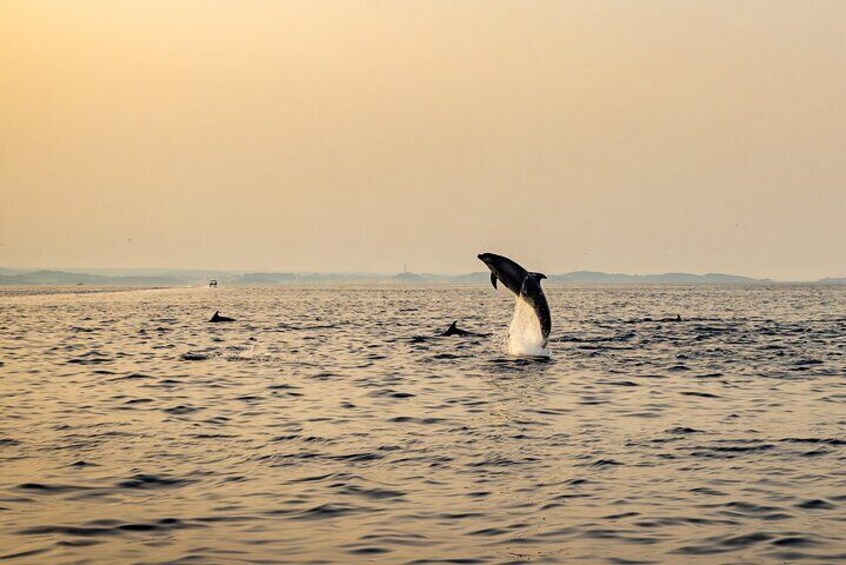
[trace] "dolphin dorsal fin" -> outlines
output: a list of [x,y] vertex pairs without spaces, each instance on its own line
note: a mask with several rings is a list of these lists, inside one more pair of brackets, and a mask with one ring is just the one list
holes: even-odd
[[453,322],[448,329],[448,331],[451,330],[455,330],[456,328],[457,320]]
[[497,289],[497,279],[496,275],[492,272],[490,276],[491,283],[494,288]]

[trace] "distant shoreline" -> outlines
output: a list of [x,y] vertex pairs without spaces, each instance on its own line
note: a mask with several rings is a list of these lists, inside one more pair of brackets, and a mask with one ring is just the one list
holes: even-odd
[[[115,287],[142,288],[204,286],[213,278],[222,286],[261,286],[321,284],[489,284],[489,272],[478,272],[456,275],[405,272],[392,275],[368,273],[305,273],[283,272],[245,272],[202,270],[168,270],[158,269],[73,271],[4,269],[0,268],[0,288],[13,286],[22,287],[38,286],[47,287]],[[666,273],[639,275],[585,271],[574,271],[569,273],[548,275],[547,284],[598,284],[615,285],[638,284],[660,284],[664,285],[689,284],[779,285],[791,284],[845,285],[846,278],[826,278],[813,281],[779,281],[719,273],[696,274],[690,273]]]
[[[21,296],[56,295],[83,295],[143,291],[183,289],[188,290],[201,290],[210,288],[205,284],[141,285],[100,284],[96,285],[73,285],[53,283],[0,285],[0,298]],[[247,289],[252,288],[306,288],[357,287],[362,288],[465,287],[487,288],[489,284],[473,281],[402,281],[380,280],[303,280],[280,283],[236,283],[223,284],[210,291],[218,291],[235,288]],[[743,287],[756,288],[779,287],[833,287],[846,286],[846,282],[795,281],[743,282],[725,282],[703,281],[699,282],[647,281],[627,281],[619,282],[597,281],[568,281],[552,280],[544,284],[549,288],[583,288],[587,287],[602,288],[651,287]]]

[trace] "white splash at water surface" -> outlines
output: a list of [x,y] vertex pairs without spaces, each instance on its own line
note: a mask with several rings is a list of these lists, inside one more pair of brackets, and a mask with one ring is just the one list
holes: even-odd
[[514,312],[508,334],[508,354],[516,356],[535,356],[550,357],[550,351],[545,346],[545,340],[542,333],[540,322],[531,304],[521,297],[516,297]]

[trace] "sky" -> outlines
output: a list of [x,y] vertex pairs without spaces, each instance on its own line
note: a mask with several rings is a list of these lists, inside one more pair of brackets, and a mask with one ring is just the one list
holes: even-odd
[[846,274],[846,2],[805,0],[537,1],[455,0],[433,1],[0,0],[0,266],[28,268],[185,268],[341,272],[467,272],[484,270],[475,255],[483,250],[508,255],[532,270],[553,273],[581,270],[638,273],[674,271],[719,272],[794,280]]

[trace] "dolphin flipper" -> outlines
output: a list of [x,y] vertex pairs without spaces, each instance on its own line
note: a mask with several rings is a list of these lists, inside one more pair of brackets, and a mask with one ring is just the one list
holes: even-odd
[[497,279],[496,275],[492,272],[490,276],[491,283],[494,288],[497,289]]

